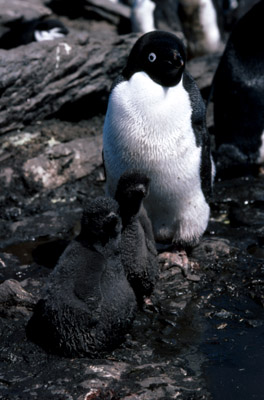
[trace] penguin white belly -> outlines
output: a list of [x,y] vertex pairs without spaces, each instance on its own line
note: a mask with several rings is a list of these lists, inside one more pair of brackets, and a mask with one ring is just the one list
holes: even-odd
[[131,18],[132,32],[140,32],[144,33],[149,32],[155,30],[154,16],[154,12],[156,5],[150,0],[135,0],[131,12]]
[[144,204],[152,221],[156,241],[168,241],[173,239],[178,242],[188,243],[197,241],[206,228],[209,216],[209,207],[205,200],[201,187],[200,176],[201,148],[196,145],[195,136],[191,123],[191,116],[192,112],[190,98],[183,86],[182,81],[174,87],[166,88],[156,83],[144,72],[137,72],[129,80],[121,82],[114,88],[110,97],[104,127],[104,155],[107,178],[107,191],[109,195],[114,196],[118,179],[124,171],[135,168],[147,174],[151,180],[149,195]]
[[259,156],[257,160],[257,163],[260,164],[264,163],[264,132],[263,130],[261,137],[261,145],[259,149]]
[[217,17],[216,12],[214,8],[212,0],[200,0],[200,4],[199,13],[200,21],[204,34],[203,47],[209,52],[215,52],[218,50],[221,43],[221,37],[219,28],[217,22]]

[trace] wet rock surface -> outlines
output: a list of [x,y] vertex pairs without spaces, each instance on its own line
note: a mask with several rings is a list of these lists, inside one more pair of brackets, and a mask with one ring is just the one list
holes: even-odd
[[[122,345],[103,359],[65,358],[48,354],[26,338],[25,327],[49,274],[69,241],[78,234],[82,209],[86,199],[104,194],[104,178],[101,155],[103,113],[111,81],[122,67],[123,60],[136,36],[120,37],[107,25],[109,39],[103,44],[102,31],[88,39],[81,31],[84,21],[67,20],[73,31],[81,33],[81,39],[67,38],[76,56],[61,52],[62,82],[56,74],[56,51],[60,43],[46,43],[40,51],[39,44],[34,43],[22,48],[3,53],[2,65],[4,69],[13,60],[35,60],[31,65],[38,65],[35,77],[39,74],[39,78],[31,88],[35,104],[29,101],[25,107],[29,72],[24,64],[20,72],[26,71],[24,87],[18,79],[17,93],[11,91],[5,102],[2,96],[0,151],[0,344],[0,397],[7,400],[60,399],[66,400],[119,399],[179,399],[185,400],[220,399],[240,400],[261,399],[263,391],[264,323],[264,176],[259,173],[217,179],[211,206],[211,219],[207,230],[200,244],[190,253],[191,267],[187,274],[179,265],[160,265],[160,277],[150,301],[137,314],[132,328]],[[211,79],[219,58],[215,55],[192,60],[188,66],[206,97],[209,92]],[[48,54],[52,54],[53,66],[45,85],[39,67]],[[93,44],[95,58],[84,55]],[[16,95],[17,104],[14,112],[8,112],[3,105],[14,107]],[[40,171],[41,166],[50,173],[48,181]],[[43,92],[54,89],[46,101]]]
[[[33,195],[29,192],[30,182],[23,181],[20,185],[15,185],[15,181],[22,178],[24,171],[18,167],[37,154],[45,154],[46,142],[21,149],[10,145],[9,150],[17,160],[17,166],[8,159],[0,163],[6,168],[14,168],[17,173],[12,175],[6,190],[1,192],[1,227],[1,252],[0,256],[1,292],[0,306],[1,320],[1,364],[0,391],[2,399],[154,399],[217,399],[224,394],[227,399],[250,399],[259,398],[262,385],[264,347],[263,343],[264,267],[263,251],[264,235],[263,225],[264,209],[263,194],[264,180],[262,175],[235,178],[216,182],[210,222],[204,238],[191,254],[192,269],[186,277],[180,266],[161,266],[160,277],[149,304],[137,314],[132,329],[121,346],[101,360],[69,359],[47,354],[26,338],[25,327],[47,277],[67,243],[77,234],[83,204],[86,198],[104,193],[104,186],[102,165],[95,165],[94,170],[85,177],[67,182],[58,188],[41,188],[37,190],[32,181]],[[53,122],[49,120],[48,125],[52,131]],[[53,121],[56,126],[67,123]],[[71,128],[75,132],[75,126],[70,124]]]

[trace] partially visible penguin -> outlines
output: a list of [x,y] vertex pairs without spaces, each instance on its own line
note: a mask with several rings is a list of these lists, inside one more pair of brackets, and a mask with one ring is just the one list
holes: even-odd
[[222,39],[221,24],[219,18],[223,12],[218,12],[216,1],[210,0],[180,0],[179,15],[182,25],[184,34],[188,44],[188,53],[189,57],[197,57],[209,53],[213,53],[221,50],[222,46]]
[[131,10],[131,24],[132,32],[138,32],[147,33],[147,32],[155,30],[154,13],[155,7],[156,7],[154,2],[150,0],[134,0]]
[[83,214],[80,234],[66,249],[60,258],[58,263],[50,276],[42,299],[37,303],[34,313],[27,326],[28,337],[48,351],[71,357],[79,356],[96,357],[106,351],[110,351],[122,341],[133,320],[137,305],[135,295],[126,278],[120,256],[119,246],[121,237],[121,221],[117,202],[111,198],[100,197],[89,202]]
[[263,18],[264,14],[264,0],[262,0],[238,21],[231,34],[213,80],[214,122],[215,139],[219,162],[228,167],[237,165],[258,163],[264,163],[264,48],[263,44],[264,32]]
[[46,40],[53,40],[57,38],[63,37],[67,35],[69,31],[59,20],[50,19],[48,20],[35,19],[30,21],[17,22],[11,26],[9,31],[8,31],[1,37],[0,42],[0,48],[7,49],[15,48],[19,46],[24,45],[36,41],[38,42]]
[[156,29],[169,31],[173,31],[175,33],[183,40],[184,40],[181,23],[179,19],[178,12],[178,0],[134,0],[131,10],[131,23],[132,31],[135,32],[147,33]]
[[139,303],[142,304],[144,297],[151,294],[158,278],[159,270],[157,258],[157,254],[151,222],[148,217],[145,209],[143,205],[143,199],[147,197],[149,189],[149,180],[146,175],[138,171],[132,170],[124,173],[121,177],[118,183],[115,198],[119,204],[122,223],[121,257],[128,280],[133,288]]
[[213,171],[213,164],[210,151],[210,141],[206,126],[206,109],[198,88],[194,80],[185,69],[186,54],[183,44],[174,34],[162,31],[154,31],[141,36],[134,45],[128,58],[126,67],[113,85],[109,98],[103,133],[103,152],[106,175],[106,193],[114,198],[119,177],[127,170],[138,169],[150,178],[149,196],[144,199],[144,205],[151,220],[156,241],[166,243],[174,243],[180,246],[191,246],[197,243],[207,227],[210,210],[208,200],[211,194]]
[[182,32],[182,26],[178,15],[179,9],[179,0],[153,0],[156,6],[154,13],[155,25],[157,29],[167,31],[171,31],[178,35],[181,39],[185,39]]

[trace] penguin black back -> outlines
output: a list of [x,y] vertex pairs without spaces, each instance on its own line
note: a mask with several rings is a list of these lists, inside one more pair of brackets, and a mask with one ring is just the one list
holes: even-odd
[[215,136],[216,146],[220,157],[225,156],[232,164],[255,163],[260,163],[264,161],[264,77],[263,69],[264,61],[264,48],[262,43],[264,35],[263,14],[264,16],[264,1],[262,0],[238,21],[231,34],[220,62],[215,75],[213,85]]

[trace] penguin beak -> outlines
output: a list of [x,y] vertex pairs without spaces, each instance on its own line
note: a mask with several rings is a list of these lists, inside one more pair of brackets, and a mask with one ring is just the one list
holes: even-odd
[[136,191],[136,193],[141,194],[142,197],[146,197],[146,196],[148,192],[148,191],[145,185],[141,184],[138,184],[135,189]]
[[112,212],[110,212],[107,216],[105,220],[105,228],[111,236],[116,236],[121,230],[121,222],[120,218],[116,213]]
[[184,62],[180,54],[176,52],[174,52],[173,55],[173,64],[178,68],[179,68],[183,67],[184,63]]
[[183,67],[184,65],[184,61],[181,56],[177,51],[173,51],[171,54],[171,58],[166,60],[165,59],[165,63],[170,64],[168,65],[178,68],[176,69]]

